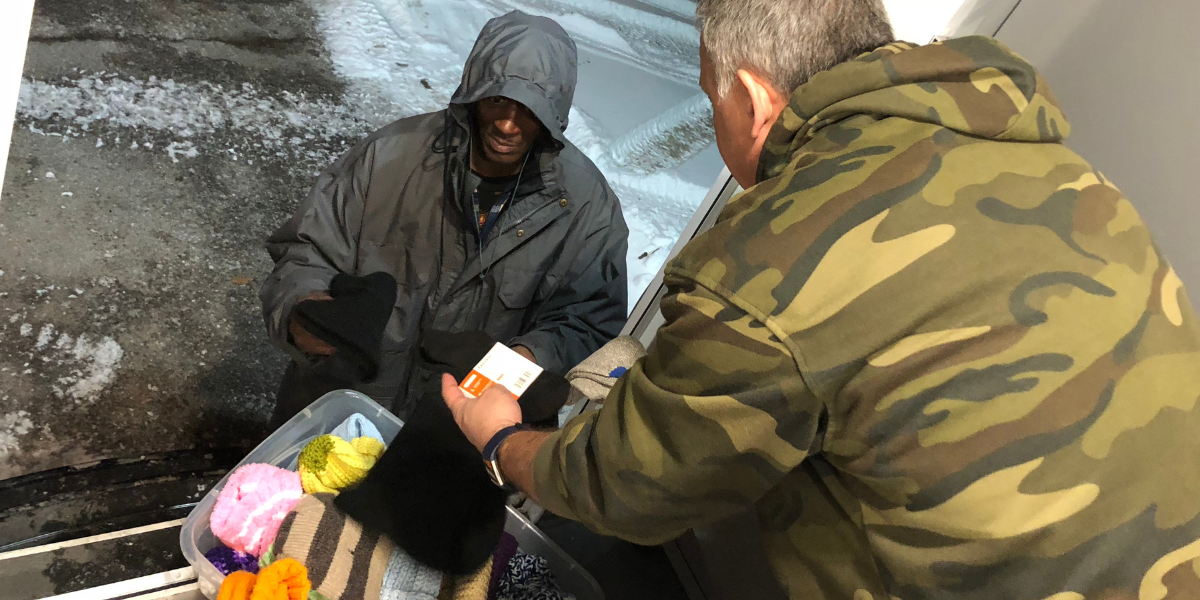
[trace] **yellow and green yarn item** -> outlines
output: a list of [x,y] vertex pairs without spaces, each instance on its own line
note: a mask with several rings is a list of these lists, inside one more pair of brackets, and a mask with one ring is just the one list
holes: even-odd
[[383,453],[385,449],[383,442],[371,437],[359,437],[349,442],[335,435],[323,435],[311,441],[301,452],[298,460],[299,472],[303,489],[307,494],[322,493],[336,493],[340,490],[360,481]]

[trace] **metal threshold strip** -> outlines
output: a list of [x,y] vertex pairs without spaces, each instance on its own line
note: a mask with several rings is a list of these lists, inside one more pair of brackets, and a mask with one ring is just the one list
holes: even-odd
[[198,587],[197,578],[191,566],[173,570],[50,597],[45,600],[203,600]]
[[182,526],[183,518],[170,521],[103,534],[62,542],[47,544],[30,548],[11,551],[0,553],[0,562],[13,559],[72,547],[89,545],[90,544],[132,536],[168,528]]
[[98,548],[112,549],[146,542],[148,537],[161,538],[165,535],[175,538],[183,520],[177,519],[128,529],[0,553],[0,578],[16,588],[5,588],[23,598],[51,598],[65,600],[203,600],[194,570],[190,567],[182,567],[142,576],[118,580],[98,585],[59,593],[63,589],[48,591],[45,587],[21,590],[23,583],[29,583],[28,575],[44,571],[43,566],[51,563],[57,557],[78,553],[94,557]]

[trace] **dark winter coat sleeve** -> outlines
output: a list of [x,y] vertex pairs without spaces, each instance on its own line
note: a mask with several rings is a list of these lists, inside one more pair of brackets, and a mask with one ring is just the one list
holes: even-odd
[[270,340],[295,357],[302,358],[298,350],[292,346],[288,332],[288,319],[293,307],[299,300],[312,293],[327,291],[334,276],[340,272],[354,274],[358,243],[374,152],[371,145],[364,144],[345,155],[320,176],[317,183],[289,221],[268,238],[266,246],[276,266],[259,290],[264,316]]
[[627,265],[628,231],[616,196],[608,186],[601,181],[581,220],[584,226],[579,237],[566,243],[574,257],[561,284],[536,307],[529,331],[511,340],[510,345],[522,345],[532,351],[540,366],[553,372],[563,374],[620,333],[627,316]]

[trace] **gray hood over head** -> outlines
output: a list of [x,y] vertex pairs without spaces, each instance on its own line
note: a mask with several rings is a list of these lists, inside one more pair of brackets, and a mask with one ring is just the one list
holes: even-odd
[[[461,83],[451,99],[451,107],[470,104],[486,97],[503,96],[521,103],[533,112],[556,142],[563,145],[577,79],[577,49],[574,42],[559,24],[548,18],[529,15],[520,11],[512,11],[502,16],[491,19],[483,28],[466,62]],[[456,114],[461,120],[465,113]]]

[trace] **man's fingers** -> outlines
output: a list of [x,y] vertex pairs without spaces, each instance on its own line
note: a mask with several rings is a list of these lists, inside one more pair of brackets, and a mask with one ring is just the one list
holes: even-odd
[[336,352],[336,348],[330,345],[319,338],[312,336],[311,342],[312,354],[323,356],[330,356]]
[[458,386],[458,383],[452,375],[445,373],[442,377],[442,395],[444,400],[453,413],[457,413],[458,408],[466,399],[465,395]]
[[489,387],[482,393],[485,395],[490,395],[500,394],[509,396],[515,400],[516,396],[505,386],[499,383],[495,383]]
[[308,355],[327,356],[334,353],[336,349],[318,337],[310,333],[301,326],[294,318],[289,325],[289,331],[293,344],[303,352]]
[[328,301],[333,299],[328,293],[324,292],[313,292],[302,298],[300,301],[316,300],[317,301]]

